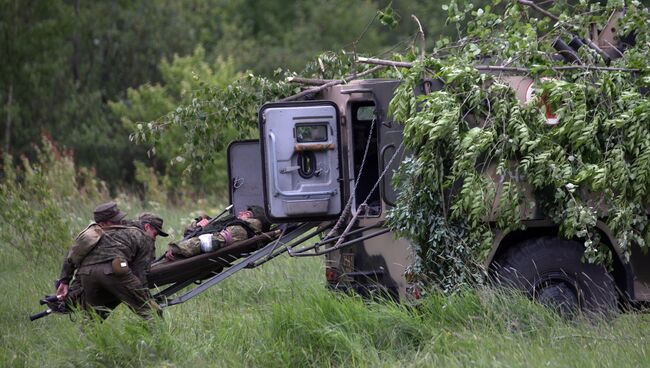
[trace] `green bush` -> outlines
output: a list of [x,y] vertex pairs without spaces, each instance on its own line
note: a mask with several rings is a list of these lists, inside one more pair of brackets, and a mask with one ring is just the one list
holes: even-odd
[[3,155],[3,178],[0,182],[0,221],[1,225],[0,238],[4,244],[9,244],[20,252],[28,260],[36,262],[48,257],[60,257],[68,247],[74,235],[71,224],[78,221],[72,214],[73,210],[108,197],[104,184],[94,177],[92,170],[82,169],[77,177],[72,151],[61,151],[48,137],[43,136],[41,146],[36,148],[36,160],[32,163],[26,156],[20,157],[21,165],[15,166],[12,155]]

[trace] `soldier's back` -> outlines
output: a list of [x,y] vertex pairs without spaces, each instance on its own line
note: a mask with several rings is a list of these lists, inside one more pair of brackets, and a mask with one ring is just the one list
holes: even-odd
[[111,261],[116,258],[120,258],[130,262],[134,260],[144,250],[149,250],[148,248],[153,246],[153,240],[148,237],[141,229],[131,226],[125,226],[120,225],[104,228],[104,235],[100,240],[95,247],[86,257],[81,265],[82,267]]

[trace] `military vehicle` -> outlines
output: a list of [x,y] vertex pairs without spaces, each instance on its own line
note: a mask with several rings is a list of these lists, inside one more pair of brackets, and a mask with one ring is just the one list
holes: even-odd
[[[251,204],[263,205],[273,222],[310,222],[321,225],[320,233],[327,241],[300,250],[290,247],[289,251],[293,256],[326,255],[325,275],[330,288],[340,290],[354,290],[363,295],[382,293],[401,299],[417,297],[419,292],[409,281],[405,271],[413,258],[408,240],[396,238],[385,226],[386,213],[396,204],[397,192],[391,183],[392,175],[405,154],[402,148],[402,127],[387,114],[388,106],[399,80],[357,80],[323,89],[310,101],[265,104],[259,111],[260,140],[234,143],[229,149],[231,200],[237,210]],[[623,302],[650,301],[650,254],[634,246],[628,261],[624,258],[615,238],[602,220],[596,225],[602,242],[609,247],[614,257],[611,269],[582,261],[584,249],[580,239],[563,239],[558,236],[558,226],[545,216],[529,184],[520,182],[527,198],[520,215],[525,229],[511,232],[495,231],[493,245],[484,265],[495,278],[521,289],[546,304],[561,305],[565,308],[604,311],[615,309]],[[600,32],[593,31],[587,39],[573,39],[568,45],[558,38],[554,44],[559,56],[570,63],[576,63],[577,47],[588,47],[610,60],[619,57],[625,46],[614,36],[616,20],[621,15],[615,13]],[[533,79],[513,73],[494,72],[495,76],[512,88],[521,102],[526,104],[535,88]],[[424,81],[417,93],[443,87],[438,81]],[[561,124],[550,110],[546,112],[548,125]],[[497,180],[494,166],[483,168],[483,173]],[[334,241],[329,239],[330,229],[340,217],[344,220],[336,226]]]

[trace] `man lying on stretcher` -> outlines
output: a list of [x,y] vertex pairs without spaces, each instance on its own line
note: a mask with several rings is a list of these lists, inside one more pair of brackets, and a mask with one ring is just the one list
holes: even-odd
[[[164,256],[158,261],[154,265],[191,257],[204,253],[212,252],[236,242],[248,239],[263,232],[268,231],[271,224],[265,216],[264,209],[258,206],[249,206],[246,211],[241,211],[236,217],[232,215],[214,222],[210,223],[208,218],[203,218],[198,221],[193,222],[185,231],[185,238],[181,241],[169,243],[168,248]],[[187,234],[192,234],[192,237],[187,238]]]

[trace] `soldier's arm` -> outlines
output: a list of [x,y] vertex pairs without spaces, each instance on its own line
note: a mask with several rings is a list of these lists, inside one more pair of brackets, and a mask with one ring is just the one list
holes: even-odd
[[59,277],[58,281],[59,285],[61,283],[69,284],[73,276],[76,269],[75,265],[72,262],[68,256],[67,254],[64,259]]
[[63,300],[67,297],[69,289],[68,285],[69,285],[72,278],[76,269],[75,265],[71,262],[70,258],[66,255],[64,259],[61,271],[59,278],[56,283],[56,295],[59,300]]
[[128,240],[130,256],[129,259],[129,267],[133,273],[142,283],[146,285],[146,274],[153,259],[150,256],[150,252],[147,247],[154,248],[152,244],[152,239],[150,238],[143,232],[138,229],[134,229],[128,232]]
[[212,238],[213,250],[219,249],[226,246],[236,242],[248,239],[248,235],[246,231],[242,226],[236,225],[232,225],[227,227],[223,230],[217,233],[214,233]]

